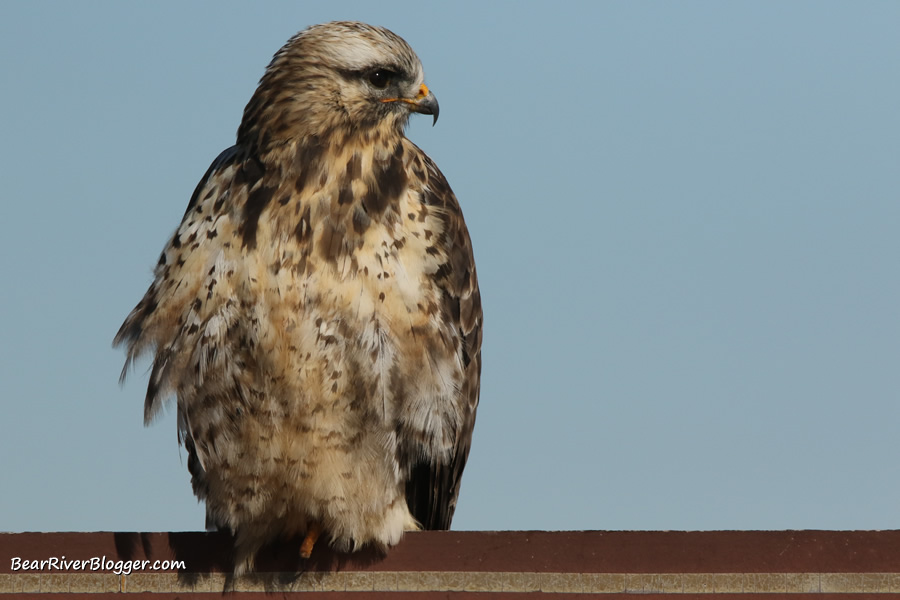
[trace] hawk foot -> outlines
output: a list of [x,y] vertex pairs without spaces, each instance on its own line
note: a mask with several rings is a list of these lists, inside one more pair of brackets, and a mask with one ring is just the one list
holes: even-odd
[[321,533],[321,525],[317,522],[311,522],[308,528],[300,549],[300,556],[305,559],[308,559],[311,555],[314,546]]

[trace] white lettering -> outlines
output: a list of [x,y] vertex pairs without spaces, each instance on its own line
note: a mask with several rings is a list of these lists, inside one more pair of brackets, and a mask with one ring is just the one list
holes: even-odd
[[156,570],[186,569],[185,561],[140,559],[128,560],[115,560],[106,556],[69,560],[63,555],[59,557],[52,557],[41,559],[24,559],[20,557],[11,557],[10,570],[14,572],[31,570],[38,571],[56,570],[75,571],[85,570],[98,571],[110,571],[117,575],[129,575],[135,572],[145,570]]

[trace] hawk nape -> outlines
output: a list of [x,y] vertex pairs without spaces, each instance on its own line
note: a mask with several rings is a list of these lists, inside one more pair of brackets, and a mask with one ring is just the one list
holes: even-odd
[[251,569],[258,548],[280,537],[305,536],[301,553],[308,556],[320,532],[340,552],[371,544],[384,548],[397,543],[405,529],[449,529],[470,444],[480,389],[482,312],[471,243],[457,200],[435,163],[403,135],[411,112],[438,116],[438,102],[424,83],[422,64],[406,42],[388,30],[355,22],[332,22],[302,30],[276,53],[245,109],[235,145],[221,153],[197,185],[181,223],[161,254],[150,289],[124,322],[114,341],[127,347],[128,364],[145,351],[153,355],[145,406],[145,422],[150,422],[168,396],[176,396],[179,436],[187,451],[194,493],[206,501],[207,525],[234,532],[236,573]]

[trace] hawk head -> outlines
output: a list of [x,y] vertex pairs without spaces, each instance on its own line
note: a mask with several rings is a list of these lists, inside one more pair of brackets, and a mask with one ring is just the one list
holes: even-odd
[[333,22],[310,27],[291,38],[274,56],[245,110],[237,141],[261,151],[286,143],[313,138],[323,141],[337,134],[342,139],[376,129],[386,129],[401,134],[412,112],[433,115],[435,123],[438,116],[438,104],[434,95],[425,85],[422,65],[415,53],[403,39],[386,29],[357,22]]

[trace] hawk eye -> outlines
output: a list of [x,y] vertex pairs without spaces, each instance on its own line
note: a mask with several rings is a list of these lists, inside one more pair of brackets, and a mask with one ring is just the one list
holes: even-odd
[[396,75],[394,72],[387,69],[379,68],[369,72],[368,77],[369,82],[374,88],[383,89],[387,87],[387,86]]

